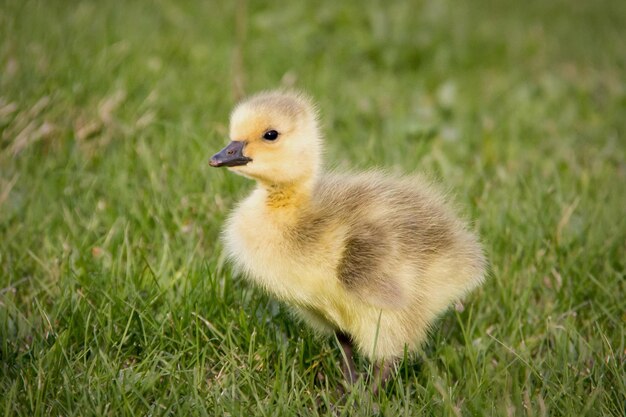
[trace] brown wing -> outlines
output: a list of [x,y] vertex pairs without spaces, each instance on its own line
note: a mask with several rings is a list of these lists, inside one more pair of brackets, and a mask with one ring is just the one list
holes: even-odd
[[337,269],[337,277],[347,289],[376,306],[383,308],[399,308],[405,304],[403,294],[397,278],[392,275],[390,253],[393,249],[390,240],[390,235],[381,226],[370,223],[365,223],[352,230],[346,241],[344,251]]

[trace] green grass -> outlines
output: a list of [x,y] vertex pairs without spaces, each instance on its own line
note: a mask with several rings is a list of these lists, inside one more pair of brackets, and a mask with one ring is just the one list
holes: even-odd
[[228,114],[236,99],[235,81],[243,79],[246,92],[291,85],[307,90],[320,102],[330,166],[342,168],[382,166],[404,172],[423,171],[440,179],[457,197],[483,238],[491,266],[489,281],[466,300],[464,312],[451,311],[442,318],[419,359],[402,361],[397,378],[375,402],[360,385],[335,412],[341,415],[624,415],[626,408],[626,30],[626,1],[451,1],[433,2],[327,1],[322,4],[251,2],[238,15],[246,30],[235,33],[236,3],[162,0],[156,2],[4,0],[0,8],[0,413],[5,416],[170,415],[325,415],[340,379],[339,350],[333,341],[321,341],[292,319],[286,309],[230,272],[217,236],[228,209],[252,187],[242,178],[207,167],[208,157],[226,142]]

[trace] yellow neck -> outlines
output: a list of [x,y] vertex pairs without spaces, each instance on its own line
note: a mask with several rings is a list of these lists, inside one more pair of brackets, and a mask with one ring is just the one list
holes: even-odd
[[272,210],[298,210],[308,205],[310,201],[313,188],[313,180],[303,182],[279,184],[268,184],[260,183],[259,186],[263,191],[265,195],[265,203],[268,208]]

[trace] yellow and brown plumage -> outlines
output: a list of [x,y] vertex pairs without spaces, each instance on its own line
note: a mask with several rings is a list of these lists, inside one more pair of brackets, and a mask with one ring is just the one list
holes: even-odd
[[318,128],[316,111],[310,100],[301,94],[290,92],[265,92],[251,97],[237,106],[231,116],[231,143],[210,161],[213,166],[228,166],[232,171],[257,181],[257,187],[232,213],[224,228],[225,247],[230,258],[250,279],[293,308],[300,317],[320,333],[338,332],[343,345],[354,344],[361,353],[376,362],[394,359],[402,355],[405,347],[414,352],[423,341],[434,320],[454,302],[483,281],[486,263],[478,239],[456,215],[440,192],[429,182],[418,176],[394,176],[379,172],[344,174],[321,171],[322,141]]

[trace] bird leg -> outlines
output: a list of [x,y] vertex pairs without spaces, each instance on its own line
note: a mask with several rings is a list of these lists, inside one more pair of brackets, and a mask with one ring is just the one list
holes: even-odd
[[379,392],[385,388],[390,378],[392,369],[393,361],[389,360],[378,362],[374,365],[373,379],[371,383],[371,387],[372,393],[375,396],[379,394]]
[[354,362],[353,355],[353,347],[352,342],[349,335],[339,331],[336,331],[336,336],[340,344],[341,349],[343,358],[342,363],[342,372],[345,380],[349,385],[353,384],[357,381],[358,377],[356,370],[356,366]]

